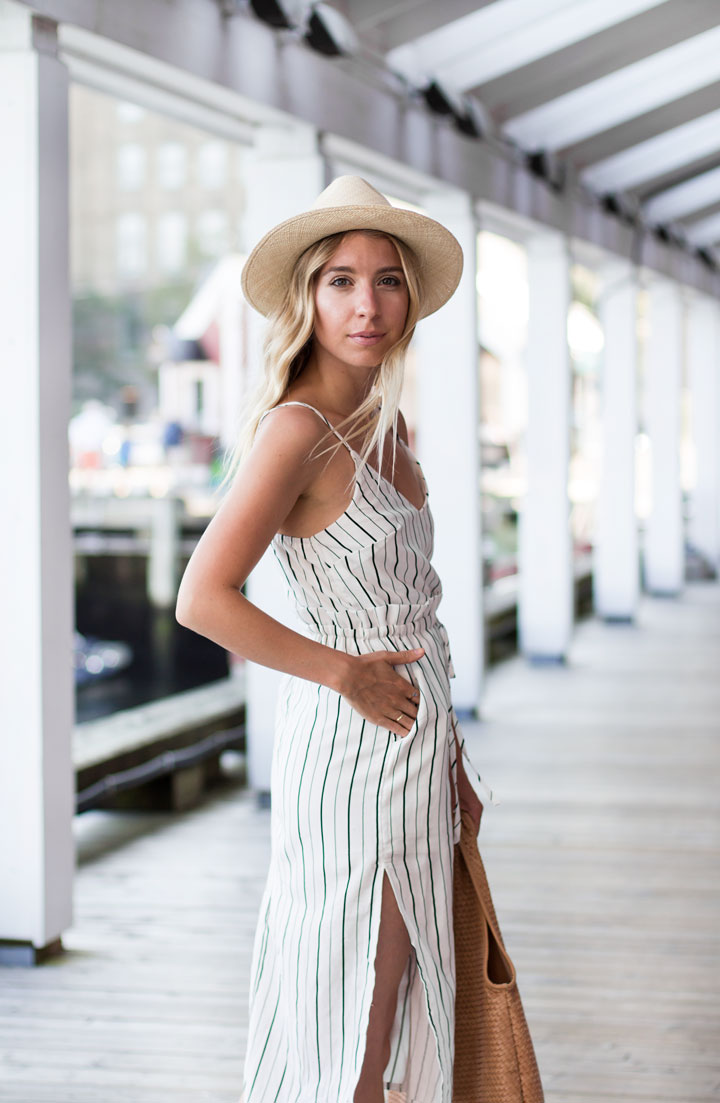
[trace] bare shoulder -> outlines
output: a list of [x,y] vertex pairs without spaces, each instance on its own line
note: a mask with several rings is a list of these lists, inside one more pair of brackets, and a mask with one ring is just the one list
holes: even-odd
[[288,435],[301,440],[321,439],[329,430],[327,424],[317,412],[307,406],[280,402],[277,406],[270,408],[262,419],[256,433]]
[[235,475],[227,499],[233,506],[253,498],[253,509],[259,508],[256,499],[258,495],[265,503],[276,500],[280,515],[274,519],[280,524],[299,497],[308,493],[318,477],[324,462],[325,443],[330,432],[327,426],[315,412],[307,408],[280,404],[270,409],[259,424],[252,444]]
[[253,448],[271,452],[280,451],[285,456],[300,461],[308,457],[315,447],[327,437],[330,431],[327,425],[315,411],[303,406],[281,404],[270,409],[259,424],[255,437]]

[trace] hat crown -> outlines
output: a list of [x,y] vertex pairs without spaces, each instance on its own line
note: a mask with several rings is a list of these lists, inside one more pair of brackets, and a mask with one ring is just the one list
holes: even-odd
[[371,230],[396,237],[412,250],[418,263],[421,303],[419,317],[424,317],[436,310],[452,295],[459,282],[463,265],[462,248],[449,230],[424,214],[394,205],[365,179],[354,175],[342,175],[333,180],[316,199],[312,207],[280,223],[265,234],[252,250],[243,267],[241,281],[243,291],[248,302],[266,316],[280,309],[299,259],[310,246],[331,235],[361,230]]
[[386,198],[362,177],[351,175],[342,175],[331,182],[320,195],[313,205],[313,209],[335,208],[345,206],[379,206],[388,207],[392,206]]

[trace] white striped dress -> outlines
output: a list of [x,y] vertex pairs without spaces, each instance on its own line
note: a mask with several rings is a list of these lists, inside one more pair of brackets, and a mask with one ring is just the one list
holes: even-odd
[[[357,477],[350,505],[336,521],[310,538],[277,534],[272,544],[300,616],[313,639],[351,653],[424,647],[421,660],[394,668],[421,690],[417,720],[404,738],[365,720],[337,692],[291,675],[283,678],[278,704],[271,773],[271,859],[253,946],[249,1000],[249,1024],[243,1083],[244,1103],[351,1103],[361,1070],[374,985],[374,965],[381,910],[383,872],[387,873],[413,946],[400,986],[384,1086],[404,1094],[406,1103],[451,1103],[454,1031],[455,963],[452,922],[453,849],[460,832],[459,801],[453,817],[450,776],[457,793],[455,732],[465,755],[464,739],[451,702],[449,679],[454,676],[446,631],[435,614],[443,591],[432,564],[433,522],[427,497],[419,510],[384,477],[359,462],[358,454],[348,447],[355,461]],[[483,792],[490,792],[474,770]]]

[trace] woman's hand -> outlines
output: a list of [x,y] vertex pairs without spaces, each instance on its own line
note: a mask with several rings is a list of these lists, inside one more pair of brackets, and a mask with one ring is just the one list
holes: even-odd
[[347,664],[342,682],[338,690],[354,709],[367,720],[400,736],[406,736],[416,721],[420,696],[419,690],[407,679],[395,672],[394,666],[417,661],[424,653],[423,647],[410,650],[373,652],[357,656],[348,656],[352,661]]

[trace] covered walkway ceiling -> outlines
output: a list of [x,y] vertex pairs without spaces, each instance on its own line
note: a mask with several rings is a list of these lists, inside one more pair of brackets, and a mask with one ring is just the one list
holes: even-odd
[[470,0],[337,0],[336,5],[350,21],[363,49],[418,88],[434,81],[451,96],[467,96],[493,135],[530,155],[535,166],[561,181],[567,166],[581,183],[695,247],[704,249],[720,263],[720,4],[715,0],[485,0],[485,4]]
[[[393,180],[423,189],[438,181],[462,190],[480,203],[484,219],[506,227],[548,225],[588,248],[623,257],[717,297],[720,292],[720,0],[334,0],[329,4],[298,0],[143,0],[142,4],[109,4],[104,0],[15,0],[60,25],[60,48],[74,79],[157,106],[184,101],[184,112],[249,142],[258,126],[310,124],[333,170],[345,164],[377,172],[393,192]],[[323,57],[303,40],[308,13],[328,14],[341,20],[358,47],[345,56]],[[291,29],[273,29],[255,13],[274,4],[290,15]],[[445,93],[457,118],[441,118],[428,104],[427,86]],[[467,115],[480,133],[470,138],[456,121]]]

